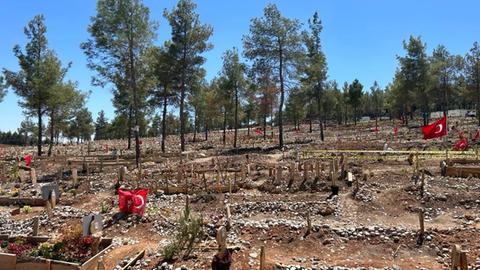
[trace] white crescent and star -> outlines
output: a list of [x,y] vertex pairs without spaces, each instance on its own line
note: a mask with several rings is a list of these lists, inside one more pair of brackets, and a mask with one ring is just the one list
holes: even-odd
[[135,206],[135,208],[140,209],[144,206],[145,202],[144,198],[140,195],[135,195],[135,197],[139,199],[141,202],[141,204],[137,206]]
[[443,124],[438,124],[440,125],[437,125],[435,130],[435,134],[438,134],[442,132],[443,130]]

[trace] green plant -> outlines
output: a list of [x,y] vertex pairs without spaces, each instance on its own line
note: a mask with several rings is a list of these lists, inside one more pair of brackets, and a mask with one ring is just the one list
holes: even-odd
[[183,212],[178,221],[178,226],[176,226],[177,230],[173,239],[172,242],[164,247],[162,253],[165,261],[172,261],[176,255],[177,256],[182,255],[183,258],[188,258],[193,250],[195,244],[199,242],[203,235],[202,221],[201,218],[192,216],[189,207],[186,207]]
[[29,213],[32,211],[32,207],[28,205],[25,205],[22,209],[23,212],[28,214]]
[[107,213],[110,209],[107,203],[106,202],[102,202],[101,207],[101,213]]

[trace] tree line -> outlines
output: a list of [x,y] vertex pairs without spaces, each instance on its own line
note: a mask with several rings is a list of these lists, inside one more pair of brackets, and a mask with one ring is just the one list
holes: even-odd
[[[323,52],[321,34],[324,27],[317,11],[304,25],[300,20],[284,17],[275,4],[265,6],[263,16],[251,19],[249,31],[242,38],[242,48],[231,48],[223,53],[221,71],[210,81],[206,80],[204,53],[213,48],[213,44],[209,41],[213,33],[213,27],[201,22],[195,3],[190,0],[179,0],[171,10],[164,10],[163,14],[171,29],[171,36],[161,45],[156,44],[158,23],[150,17],[150,9],[140,0],[98,0],[95,14],[88,27],[90,38],[80,45],[88,61],[88,67],[96,73],[91,84],[112,90],[115,117],[109,121],[101,110],[94,124],[91,115],[85,107],[85,100],[89,94],[79,90],[76,83],[63,79],[71,64],[63,65],[53,51],[47,47],[46,31],[43,16],[36,16],[24,29],[29,41],[23,51],[18,45],[13,49],[20,63],[20,71],[3,70],[4,78],[0,77],[0,100],[4,95],[6,87],[11,87],[22,99],[20,104],[28,116],[36,119],[36,131],[29,134],[37,136],[38,154],[41,154],[42,135],[48,135],[50,146],[61,136],[79,141],[89,140],[93,133],[96,139],[127,138],[129,150],[133,140],[138,159],[140,137],[161,136],[161,149],[165,152],[165,137],[170,134],[179,134],[181,151],[185,151],[186,133],[193,133],[193,141],[208,140],[209,131],[216,129],[223,132],[223,144],[227,143],[226,130],[234,129],[233,147],[238,147],[238,128],[245,127],[249,136],[252,126],[261,125],[265,138],[268,124],[277,127],[279,147],[284,145],[283,135],[285,122],[292,124],[296,129],[303,123],[318,125],[323,141],[325,124],[329,121],[341,124],[356,123],[361,116],[401,118],[406,126],[415,113],[421,113],[426,124],[430,111],[454,108],[480,108],[480,50],[477,41],[466,55],[453,55],[441,44],[428,56],[425,43],[418,37],[410,37],[404,44],[405,54],[397,56],[398,66],[391,83],[382,87],[375,81],[368,89],[357,79],[340,84],[328,76],[327,56]],[[44,127],[44,118],[49,118],[48,127]]]

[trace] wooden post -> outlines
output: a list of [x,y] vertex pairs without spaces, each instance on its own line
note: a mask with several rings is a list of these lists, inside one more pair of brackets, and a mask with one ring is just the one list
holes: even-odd
[[466,252],[462,250],[461,249],[460,245],[454,245],[452,246],[451,255],[451,269],[454,270],[467,270],[468,266]]
[[226,240],[227,242],[227,231],[225,227],[223,226],[221,226],[217,231],[216,235],[216,239],[218,246],[218,248],[220,252],[224,251],[227,247]]
[[425,174],[426,173],[422,172],[421,177],[421,185],[420,194],[423,199],[425,187]]
[[73,185],[76,186],[78,181],[78,171],[76,167],[74,167],[73,166],[72,171]]
[[280,164],[278,167],[277,165],[276,174],[276,184],[280,184],[282,181],[283,175],[282,177],[283,172],[283,168]]
[[205,172],[204,172],[202,177],[204,185],[205,192],[206,191],[208,191],[207,180],[205,174]]
[[260,257],[260,270],[265,270],[266,268],[266,264],[265,260],[266,262],[265,246],[261,246]]
[[56,205],[57,195],[55,191],[56,190],[52,190],[50,196],[50,201],[52,209],[55,208]]
[[227,203],[225,207],[226,207],[227,223],[227,230],[230,230],[232,226],[231,225],[231,216],[230,205]]
[[424,211],[422,208],[419,213],[419,226],[420,228],[419,233],[419,237],[418,242],[419,244],[423,243],[424,234],[425,230],[424,225]]
[[33,236],[37,236],[38,235],[39,227],[39,217],[37,216],[33,218],[32,234]]
[[30,172],[30,176],[32,184],[35,185],[37,184],[37,177],[35,168],[31,168]]
[[230,196],[232,192],[232,184],[231,177],[228,177],[227,175],[228,181],[229,192]]
[[53,213],[52,211],[52,207],[50,201],[47,201],[46,204],[45,208],[48,216],[51,217],[52,217]]
[[97,266],[97,270],[104,270],[106,269],[103,261],[103,257],[101,257],[98,262]]
[[312,227],[311,224],[311,220],[310,211],[307,211],[306,217],[307,225],[307,234],[310,234],[311,232]]
[[315,177],[318,178],[320,177],[320,162],[317,160],[315,163]]
[[308,179],[309,173],[309,163],[305,162],[303,165],[303,175],[304,181],[305,183]]

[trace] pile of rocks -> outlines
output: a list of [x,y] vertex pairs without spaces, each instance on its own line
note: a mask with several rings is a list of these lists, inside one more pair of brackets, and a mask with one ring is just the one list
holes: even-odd
[[311,215],[319,215],[326,216],[334,214],[336,209],[335,200],[331,200],[323,202],[285,202],[279,201],[257,202],[236,203],[231,205],[231,210],[233,215],[243,217],[250,217],[256,214],[261,213],[269,213],[273,214],[284,213],[288,212],[295,216],[303,215],[307,212],[310,212]]

